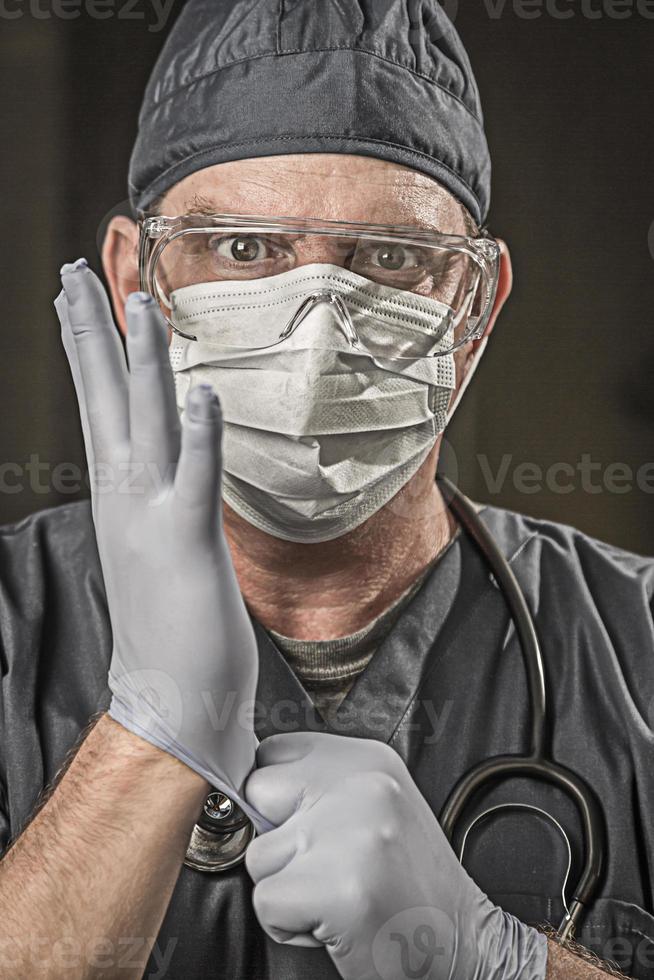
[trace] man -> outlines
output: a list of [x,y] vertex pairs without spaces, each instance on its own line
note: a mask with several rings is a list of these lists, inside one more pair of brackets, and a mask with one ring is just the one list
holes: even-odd
[[[171,35],[149,85],[131,168],[131,196],[142,223],[113,219],[102,258],[127,360],[102,286],[83,260],[64,267],[57,306],[95,479],[92,500],[37,515],[2,532],[2,830],[7,851],[0,865],[3,977],[439,978],[602,977],[609,970],[534,928],[564,920],[587,854],[580,815],[569,795],[544,782],[517,776],[477,793],[455,840],[466,873],[437,821],[452,788],[471,767],[496,754],[527,754],[533,728],[522,650],[501,588],[434,482],[442,432],[511,291],[510,253],[481,230],[488,207],[489,164],[474,80],[459,40],[437,4],[397,1],[313,3],[189,1]],[[608,840],[598,888],[580,921],[581,941],[634,977],[654,976],[652,885],[652,563],[551,524],[483,507],[480,514],[518,579],[541,640],[547,671],[549,756],[589,784],[605,818]],[[211,834],[226,819],[231,834]]]

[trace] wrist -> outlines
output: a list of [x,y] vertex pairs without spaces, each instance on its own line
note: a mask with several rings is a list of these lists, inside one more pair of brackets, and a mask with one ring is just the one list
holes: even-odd
[[109,716],[119,725],[144,742],[153,746],[161,755],[170,757],[180,767],[193,774],[196,780],[200,780],[204,795],[213,787],[226,795],[240,806],[260,833],[270,829],[271,825],[251,808],[244,797],[244,785],[255,764],[257,740],[253,730],[241,729],[236,731],[236,737],[229,737],[229,732],[223,743],[200,738],[194,731],[195,745],[180,741],[179,734],[155,714],[138,716],[115,691],[109,707]]
[[129,765],[128,771],[138,779],[151,779],[155,774],[173,783],[178,791],[192,798],[197,797],[199,807],[209,790],[210,784],[203,776],[170,753],[158,742],[149,738],[146,733],[136,732],[131,725],[125,724],[119,711],[112,712],[113,700],[108,711],[95,727],[101,729],[113,757],[123,758]]

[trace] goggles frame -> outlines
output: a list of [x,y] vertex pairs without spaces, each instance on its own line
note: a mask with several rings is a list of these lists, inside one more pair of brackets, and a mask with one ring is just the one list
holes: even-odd
[[[454,235],[407,226],[375,224],[307,218],[277,217],[223,213],[208,214],[201,213],[175,216],[140,216],[138,221],[139,233],[139,277],[141,290],[149,293],[160,303],[162,299],[155,276],[158,261],[167,245],[183,235],[192,234],[210,234],[218,229],[235,232],[244,230],[258,234],[290,233],[310,233],[323,236],[354,237],[368,241],[406,245],[418,245],[445,249],[466,255],[478,267],[483,298],[481,308],[472,329],[447,352],[436,352],[433,356],[443,356],[483,336],[494,305],[499,280],[500,250],[497,242],[484,228],[478,237]],[[178,329],[167,314],[164,316],[174,333],[191,340],[197,339]]]

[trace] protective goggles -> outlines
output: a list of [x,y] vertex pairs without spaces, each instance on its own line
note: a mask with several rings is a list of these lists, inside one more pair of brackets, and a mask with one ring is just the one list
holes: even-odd
[[[483,335],[497,291],[500,251],[495,239],[448,235],[408,227],[219,214],[147,218],[140,223],[140,287],[157,299],[173,331],[191,340],[201,339],[226,350],[271,348],[287,339],[316,303],[328,303],[353,350],[362,349],[378,356],[412,359],[442,356]],[[193,315],[194,307],[212,310],[210,337],[199,334],[200,318]],[[273,313],[262,331],[260,318],[243,316],[244,309],[263,309],[264,300]]]

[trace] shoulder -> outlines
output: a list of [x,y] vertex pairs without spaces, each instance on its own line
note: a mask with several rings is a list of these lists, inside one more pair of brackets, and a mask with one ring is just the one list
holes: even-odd
[[[586,700],[586,692],[592,690],[595,705],[621,700],[618,713],[624,718],[646,718],[649,731],[654,701],[654,560],[604,542],[567,525],[522,515],[488,506],[480,514],[510,564],[533,616],[550,675],[557,678],[557,697],[565,700],[566,692],[578,692],[569,702],[577,708]],[[607,719],[616,707],[605,706]]]
[[58,541],[65,542],[81,536],[85,538],[93,533],[90,501],[84,500],[37,511],[13,523],[0,525],[0,547],[12,549],[21,547],[30,541]]
[[654,559],[617,547],[586,534],[573,527],[492,507],[485,507],[480,514],[510,564],[533,613],[553,641],[558,639],[567,647],[575,630],[596,653],[604,646],[608,650],[631,650],[637,659],[654,654]]
[[83,551],[94,551],[95,541],[90,502],[85,500],[38,511],[16,522],[0,526],[0,554],[2,558],[0,568],[3,572],[12,567],[29,564],[45,554],[65,560]]
[[[106,679],[111,647],[111,633],[89,501],[68,504],[38,512],[15,523],[0,527],[0,789],[7,797],[13,831],[23,825],[43,787],[51,781],[89,718],[108,704]],[[0,851],[3,842],[0,812]]]
[[649,589],[651,594],[654,589],[654,557],[648,557],[619,547],[587,534],[572,526],[530,516],[491,506],[481,505],[480,516],[493,534],[509,562],[513,564],[520,564],[519,559],[535,562],[553,571],[558,570],[563,574],[566,570],[584,579],[593,579],[600,573],[606,576],[623,576],[639,582]]
[[81,501],[39,511],[17,522],[0,526],[0,628],[16,617],[29,621],[41,614],[53,597],[58,601],[64,594],[70,596],[91,585],[94,591],[100,587],[101,577],[98,555],[89,501]]

